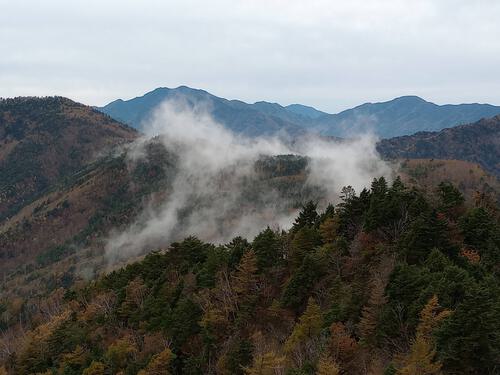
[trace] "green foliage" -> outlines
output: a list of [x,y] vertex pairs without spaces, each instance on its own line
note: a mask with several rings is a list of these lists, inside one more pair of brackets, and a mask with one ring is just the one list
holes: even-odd
[[256,255],[258,264],[260,271],[270,267],[275,266],[280,262],[283,256],[282,251],[282,243],[279,235],[272,230],[268,227],[256,236],[252,243],[252,248]]
[[314,227],[318,223],[319,217],[317,210],[317,205],[312,201],[308,201],[302,208],[297,217],[292,227],[292,232],[295,232],[305,227]]
[[[110,373],[139,374],[161,373],[184,374],[249,374],[378,373],[393,374],[410,370],[423,358],[432,371],[479,374],[495,373],[500,366],[500,290],[498,286],[499,222],[492,212],[483,208],[466,208],[453,186],[440,184],[439,200],[431,200],[419,191],[408,189],[398,178],[389,186],[384,179],[375,179],[370,190],[362,190],[358,197],[352,188],[343,189],[341,202],[334,209],[331,205],[320,216],[312,202],[305,205],[291,230],[278,233],[267,227],[251,243],[239,236],[226,245],[212,245],[192,236],[175,243],[163,251],[150,253],[141,260],[109,273],[96,281],[63,293],[65,300],[43,307],[51,314],[53,306],[63,306],[68,313],[62,317],[54,313],[47,326],[42,324],[10,360],[15,373],[106,374]],[[436,315],[426,307],[433,295],[447,314],[440,325],[427,324],[423,317]],[[7,326],[20,312],[32,306],[15,307],[12,301],[2,301],[0,313]],[[458,249],[472,249],[480,254],[480,262],[458,255]],[[406,353],[401,353],[402,348],[412,348]],[[143,170],[136,178],[145,178]]]
[[305,303],[314,287],[316,281],[321,277],[323,265],[313,253],[305,256],[300,267],[294,273],[284,288],[283,294],[281,299],[283,306],[292,308],[296,310],[300,309]]

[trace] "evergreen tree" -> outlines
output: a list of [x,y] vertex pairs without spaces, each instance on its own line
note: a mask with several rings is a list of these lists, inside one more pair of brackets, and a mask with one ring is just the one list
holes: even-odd
[[270,267],[277,265],[281,261],[283,257],[282,250],[282,245],[280,239],[277,234],[268,227],[257,236],[256,236],[252,244],[252,248],[254,251],[257,258],[257,263],[260,271]]
[[454,218],[462,211],[465,200],[462,194],[454,185],[449,182],[441,182],[438,186],[437,190],[440,202],[439,206],[439,210],[447,214],[449,217]]
[[307,227],[315,227],[319,220],[319,216],[317,212],[317,204],[312,201],[308,201],[302,208],[292,227],[292,232],[296,232],[302,228]]
[[316,258],[312,255],[306,255],[300,267],[294,272],[284,289],[281,299],[283,306],[292,308],[298,310],[304,305],[316,281],[322,274],[322,265],[317,262]]
[[468,290],[463,302],[459,304],[451,315],[436,332],[438,354],[445,367],[448,371],[458,373],[489,374],[494,373],[500,366],[500,295],[497,281],[489,278],[483,282],[472,287]]
[[289,258],[288,260],[293,268],[297,268],[301,265],[303,260],[306,255],[310,253],[314,253],[315,249],[322,244],[320,232],[315,228],[310,226],[306,226],[301,228],[294,234],[291,242]]

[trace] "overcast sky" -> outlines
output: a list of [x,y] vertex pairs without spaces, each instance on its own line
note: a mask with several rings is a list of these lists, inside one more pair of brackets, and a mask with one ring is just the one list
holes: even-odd
[[484,102],[500,105],[500,1],[492,0],[348,0],[280,0],[181,0],[177,1],[129,0],[0,0],[0,97],[27,95],[62,95],[87,104],[102,105],[117,98],[133,98],[159,86],[174,87],[185,85],[204,89],[219,96],[253,102],[259,100],[278,102],[282,104],[301,103],[334,112],[368,101],[374,102],[411,94],[439,103]]

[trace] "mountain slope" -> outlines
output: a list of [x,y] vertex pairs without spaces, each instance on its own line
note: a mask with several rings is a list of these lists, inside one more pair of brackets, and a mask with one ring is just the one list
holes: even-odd
[[213,116],[215,120],[223,124],[234,132],[250,136],[273,135],[283,131],[295,135],[303,133],[303,129],[293,121],[309,121],[306,117],[287,111],[283,107],[269,103],[252,105],[236,100],[229,100],[212,95],[205,91],[182,86],[174,89],[166,88],[158,88],[140,97],[125,101],[118,100],[98,109],[114,118],[124,122],[137,129],[142,130],[145,122],[149,120],[156,107],[165,100],[180,100],[191,106],[205,106]]
[[347,137],[367,131],[371,132],[382,138],[387,138],[411,134],[421,131],[438,131],[445,128],[477,121],[482,118],[494,116],[500,114],[500,107],[484,104],[437,105],[415,96],[404,96],[390,101],[378,103],[367,103],[351,109],[332,115],[326,115],[316,119],[315,128],[323,134],[341,137]]
[[458,159],[477,163],[496,176],[500,176],[500,115],[489,119],[484,119],[474,123],[441,130],[440,132],[422,132],[412,135],[383,140],[379,142],[377,149],[384,157],[392,159],[397,158],[424,158],[447,159]]
[[134,139],[137,135],[136,131],[91,108],[60,97],[49,97],[45,98],[23,98],[0,100],[0,219],[10,215],[60,178],[72,174],[113,146]]

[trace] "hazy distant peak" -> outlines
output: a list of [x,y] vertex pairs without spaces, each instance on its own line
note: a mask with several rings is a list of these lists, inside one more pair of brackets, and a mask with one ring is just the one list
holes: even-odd
[[297,114],[314,119],[315,119],[322,116],[327,114],[327,113],[320,111],[313,107],[300,104],[292,104],[285,107],[288,110]]

